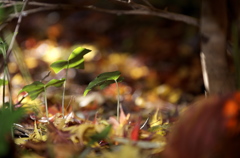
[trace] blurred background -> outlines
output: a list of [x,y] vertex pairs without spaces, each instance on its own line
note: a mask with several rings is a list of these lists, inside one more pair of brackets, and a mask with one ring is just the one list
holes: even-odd
[[[66,60],[74,48],[81,46],[92,50],[92,52],[85,56],[85,70],[70,70],[67,96],[76,95],[79,100],[87,84],[99,74],[105,72],[119,70],[124,78],[124,82],[120,86],[123,99],[130,104],[138,107],[159,106],[160,102],[165,102],[173,104],[183,104],[191,102],[196,97],[204,93],[199,54],[199,39],[198,28],[183,23],[152,16],[134,15],[122,15],[110,14],[87,9],[73,9],[65,10],[59,10],[43,11],[23,17],[17,37],[15,51],[18,55],[18,57],[11,56],[9,66],[12,76],[12,80],[14,88],[19,90],[25,85],[37,80],[41,80],[47,73],[50,69],[49,65],[55,61],[61,59]],[[150,0],[149,2],[155,7],[161,9],[194,17],[199,19],[200,7],[200,1],[182,0]],[[61,4],[69,4],[78,6],[91,5],[112,10],[121,9],[132,9],[114,2],[105,0],[79,0],[63,1],[49,0],[45,3]],[[7,37],[13,32],[16,25],[17,19],[10,22],[2,31],[2,36]],[[115,96],[115,89],[114,85],[102,91],[103,95],[108,96]],[[51,73],[48,79],[64,77],[65,72],[63,71],[58,74]],[[56,94],[59,90],[53,88],[49,94]],[[23,63],[21,59],[25,59]]]

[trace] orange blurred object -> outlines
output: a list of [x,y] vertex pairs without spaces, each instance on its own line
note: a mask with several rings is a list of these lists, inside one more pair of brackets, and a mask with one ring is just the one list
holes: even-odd
[[204,157],[213,158],[239,158],[240,156],[239,148],[240,144],[240,93],[237,92],[232,94],[223,96],[214,96],[199,102],[195,105],[192,105],[189,109],[184,112],[182,116],[176,124],[172,131],[168,137],[168,141],[164,153],[164,158],[206,158]]

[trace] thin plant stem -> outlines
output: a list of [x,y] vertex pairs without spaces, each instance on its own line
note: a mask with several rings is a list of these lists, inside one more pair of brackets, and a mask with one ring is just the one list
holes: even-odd
[[[4,69],[4,77],[6,75],[8,81],[8,85],[9,97],[9,106],[11,112],[13,109],[12,97],[12,93],[10,83],[10,75],[7,63],[6,66]],[[14,138],[14,132],[12,127],[11,130],[11,137]]]
[[119,120],[120,106],[120,93],[118,84],[117,80],[114,80],[116,84],[117,90],[117,119],[118,123],[120,120]]
[[66,88],[66,83],[68,76],[68,69],[69,65],[68,64],[66,71],[65,82],[64,80],[63,88],[62,101],[62,113],[64,119],[64,100]]
[[4,45],[3,50],[4,54],[3,52],[4,56],[4,81],[6,76],[8,83],[9,98],[9,102],[10,110],[12,110],[12,93],[10,83],[10,74],[9,69],[7,63],[7,59],[8,61],[7,56],[7,52],[5,51],[7,51],[5,47]]
[[[3,85],[3,106],[5,103],[5,94],[6,90],[5,83],[6,79],[5,81],[6,77],[8,81],[9,97],[9,107],[11,112],[12,110],[12,97],[10,83],[10,75],[7,63],[7,54],[5,46],[4,45],[2,50],[1,50],[3,55],[4,61],[4,70]],[[13,129],[12,127],[10,133],[11,133],[11,137],[14,138],[14,134]]]
[[9,99],[9,103],[11,111],[13,107],[11,106],[13,105],[12,100],[12,93],[10,83],[10,75],[9,70],[7,65],[5,68],[5,70],[8,83]]
[[[10,83],[10,76],[7,63],[9,57],[12,51],[13,45],[17,35],[20,25],[20,24],[22,20],[22,14],[27,4],[28,0],[25,0],[23,4],[23,5],[22,9],[18,18],[17,24],[15,28],[13,36],[10,43],[7,52],[4,46],[4,50],[5,49],[3,53],[5,53],[4,56],[4,77],[6,74],[6,76],[8,80],[9,96],[10,111],[11,109],[12,111],[12,97]],[[13,129],[12,127],[11,129],[11,134],[12,138],[14,138]],[[4,93],[3,97],[5,97],[5,91],[4,89]],[[5,102],[5,98],[3,101]]]
[[[3,97],[2,95],[3,106],[5,103],[5,74],[4,72],[3,79]],[[4,67],[4,69],[5,69],[5,68]]]
[[6,49],[4,43],[0,43],[4,45],[3,46],[1,50],[1,51],[3,55],[4,61],[3,60],[4,64],[3,62],[4,66],[3,81],[3,96],[2,101],[3,99],[3,106],[5,103],[5,98],[6,88],[5,84],[6,78],[6,72],[7,62],[6,53]]
[[66,81],[65,79],[63,86],[62,100],[62,113],[64,119],[64,99],[66,86]]
[[149,116],[146,121],[145,120],[144,124],[139,128],[142,129],[145,127],[149,120]]
[[4,78],[3,84],[4,82],[4,86],[3,89],[4,87],[3,94],[3,102],[5,105],[5,92],[6,94],[5,79],[7,78],[8,83],[9,99],[9,106],[11,111],[12,109],[12,96],[10,82],[10,73],[8,68],[7,61],[8,60],[7,57],[7,53],[5,45],[4,45],[2,49],[2,52],[4,60],[4,76],[3,80]]
[[46,114],[47,122],[49,122],[48,108],[47,99],[46,89],[44,87],[44,98],[45,106]]

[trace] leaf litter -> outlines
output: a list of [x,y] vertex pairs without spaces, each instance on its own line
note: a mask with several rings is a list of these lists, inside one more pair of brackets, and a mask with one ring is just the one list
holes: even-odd
[[[33,132],[28,137],[20,138],[16,138],[16,145],[21,146],[20,151],[28,151],[29,154],[36,154],[35,157],[39,156],[44,157],[54,156],[55,157],[72,157],[76,156],[83,157],[132,157],[149,157],[149,156],[161,153],[165,145],[166,141],[165,137],[166,133],[159,131],[166,131],[169,129],[163,126],[163,117],[159,111],[155,111],[155,114],[150,116],[149,121],[142,130],[141,127],[144,123],[145,119],[130,113],[126,114],[121,106],[119,122],[115,116],[111,116],[107,119],[103,119],[100,115],[96,115],[93,120],[80,118],[72,112],[69,112],[63,119],[61,116],[61,112],[54,114],[49,123],[40,121],[34,121],[33,128]],[[22,157],[26,156],[22,153]]]
[[[34,111],[32,105],[26,105],[32,102],[29,98],[31,95],[27,97],[21,104],[28,107],[28,111],[24,117],[26,119],[19,122],[20,124],[24,124],[24,128],[30,128],[30,135],[22,137],[16,134],[15,141],[20,152],[20,157],[25,157],[31,155],[31,157],[110,157],[150,157],[161,154],[166,142],[166,136],[170,130],[172,122],[169,117],[173,116],[175,110],[174,105],[160,99],[155,90],[133,94],[132,87],[123,82],[116,86],[115,81],[121,81],[123,80],[118,71],[110,73],[106,73],[97,77],[87,88],[85,92],[87,93],[95,87],[105,88],[101,93],[97,92],[93,92],[88,95],[97,94],[95,97],[89,99],[89,97],[75,97],[74,99],[66,97],[66,99],[69,103],[68,108],[65,107],[65,114],[63,117],[62,108],[59,104],[58,92],[51,97],[51,88],[48,93],[48,99],[49,105],[47,108],[49,112],[49,123],[47,120],[45,112],[42,103],[34,103],[37,110]],[[118,87],[121,98],[121,102],[119,108],[120,113],[118,118],[115,116],[117,89]],[[35,99],[44,89],[48,87],[48,82],[45,86],[42,82],[32,94]],[[70,68],[74,68],[79,65],[82,69],[82,61],[76,65],[72,65],[72,67],[67,67],[65,62],[61,69]],[[63,81],[51,80],[57,83]],[[142,100],[142,102],[136,102],[136,100]],[[58,67],[58,62],[54,66]],[[50,86],[59,87],[52,84]],[[56,69],[57,73],[61,70]],[[109,74],[114,76],[108,77]],[[168,93],[174,93],[173,91]]]

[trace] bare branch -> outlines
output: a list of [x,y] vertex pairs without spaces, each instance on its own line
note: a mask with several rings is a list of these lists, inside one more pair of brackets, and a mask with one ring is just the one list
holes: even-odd
[[149,10],[138,9],[134,10],[110,10],[106,9],[98,8],[94,6],[86,6],[86,8],[97,11],[102,12],[113,14],[122,15],[144,15],[155,16],[165,18],[171,20],[183,22],[187,24],[199,27],[199,20],[195,18],[188,16],[180,14],[174,13],[169,12],[164,10],[153,11],[149,9]]
[[18,17],[17,25],[16,25],[13,36],[9,45],[9,47],[7,51],[7,58],[9,56],[12,50],[14,42],[16,38],[20,25],[20,24],[22,20],[22,13],[24,10],[28,2],[28,0],[25,0],[23,4],[23,6],[19,16]]
[[[43,11],[52,10],[65,9],[65,10],[73,8],[75,6],[70,5],[60,4],[52,4],[36,2],[28,2],[28,6],[30,5],[34,6],[38,6],[38,8],[28,9],[30,10],[21,11],[21,13],[16,12],[17,13],[13,13],[9,15],[8,15],[7,19],[0,25],[0,31],[11,21],[16,18],[18,18],[20,14],[21,14],[22,17],[27,16],[31,14],[37,13]],[[10,6],[21,5],[24,3],[22,2],[10,1],[9,4],[4,5],[0,7],[1,8],[5,8],[5,6]],[[1,3],[2,1],[0,0],[0,1]]]
[[[142,0],[146,5],[141,4],[131,1],[113,0],[109,0],[126,6],[133,9],[127,10],[113,10],[109,9],[99,8],[93,5],[87,6],[78,6],[63,4],[54,4],[38,2],[29,2],[28,4],[29,6],[40,7],[38,8],[30,9],[23,12],[22,11],[22,16],[27,16],[27,15],[43,11],[50,10],[54,10],[61,9],[65,10],[70,9],[83,9],[83,8],[106,13],[121,15],[142,15],[155,16],[171,20],[183,22],[187,24],[199,27],[199,20],[195,18],[181,14],[169,12],[169,11],[157,9],[151,5],[148,1],[149,0]],[[2,2],[6,5],[14,5],[18,4],[19,5],[23,4],[23,2],[15,1],[9,1],[7,2],[3,0],[0,0],[0,2]],[[15,18],[16,18],[20,15],[17,13],[13,14],[10,14],[9,18],[6,21],[8,22]]]
[[[28,15],[43,11],[51,10],[58,9],[57,7],[40,7],[38,8],[30,9],[26,11],[24,11],[22,12],[22,16],[28,16]],[[11,19],[15,18],[19,16],[19,13],[13,13],[15,14],[10,14],[9,17]]]
[[146,5],[153,9],[157,9],[147,0],[142,0]]
[[[58,6],[60,7],[64,6],[68,6],[70,5],[62,4],[53,4],[49,3],[35,2],[28,2],[28,6],[32,6],[45,7],[54,7]],[[0,8],[13,7],[11,6],[19,5],[23,5],[24,2],[20,1],[12,1],[0,0],[0,3],[2,3],[4,4],[0,6]]]

